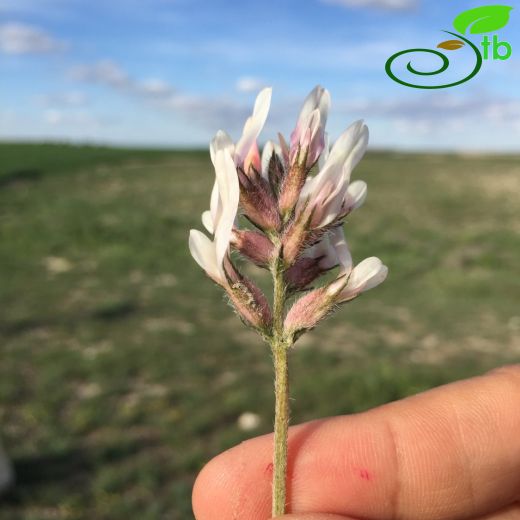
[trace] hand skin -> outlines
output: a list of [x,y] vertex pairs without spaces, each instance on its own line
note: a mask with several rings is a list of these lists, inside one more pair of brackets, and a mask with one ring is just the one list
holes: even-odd
[[[289,520],[520,520],[520,364],[495,370],[486,375],[454,383],[356,415],[329,418],[291,427],[289,437],[288,510],[291,514],[280,517]],[[207,464],[198,477],[193,490],[193,507],[196,520],[266,520],[271,518],[272,435],[266,435],[245,442],[218,456]]]

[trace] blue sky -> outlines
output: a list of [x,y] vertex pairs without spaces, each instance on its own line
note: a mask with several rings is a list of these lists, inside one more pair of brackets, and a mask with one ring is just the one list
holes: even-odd
[[[498,32],[500,39],[511,42],[514,55],[507,61],[486,61],[476,78],[455,88],[430,91],[407,88],[391,81],[383,71],[387,57],[401,50],[417,47],[434,48],[440,41],[450,38],[441,29],[453,30],[451,23],[459,12],[485,3],[465,0],[251,0],[111,0],[0,0],[0,139],[65,140],[155,146],[205,146],[217,129],[226,129],[236,138],[258,91],[264,84],[273,86],[273,105],[264,137],[270,137],[280,130],[289,134],[304,96],[317,82],[330,89],[333,101],[329,130],[333,138],[354,119],[366,119],[374,148],[519,151],[520,147],[520,59],[516,53],[520,48],[520,10],[514,1],[509,25]],[[453,81],[473,68],[469,47],[456,51],[447,51],[453,64],[443,77]],[[433,62],[417,55],[413,63],[425,69],[433,68]]]

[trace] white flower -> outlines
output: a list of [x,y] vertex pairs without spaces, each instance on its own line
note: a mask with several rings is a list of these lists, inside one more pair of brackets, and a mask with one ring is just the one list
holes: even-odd
[[264,88],[258,95],[256,99],[252,116],[247,119],[243,129],[242,135],[236,144],[234,158],[237,165],[242,167],[246,173],[251,165],[255,167],[257,171],[260,171],[261,165],[257,142],[258,137],[261,132],[266,121],[270,106],[272,92],[272,88]]
[[204,234],[197,230],[190,230],[189,245],[190,252],[196,261],[214,281],[223,286],[228,285],[223,265],[224,260],[228,252],[233,226],[238,209],[239,199],[239,187],[235,164],[224,141],[221,141],[214,150],[214,163],[216,175],[216,180],[211,199],[211,210],[203,214],[203,222],[205,226],[214,236],[213,242]]
[[255,102],[253,113],[245,122],[241,136],[235,145],[230,137],[226,132],[219,130],[210,145],[210,154],[213,164],[215,164],[215,149],[228,148],[237,167],[241,168],[247,173],[251,164],[260,172],[261,164],[257,141],[265,123],[269,111],[272,93],[272,88],[264,88],[258,95]]
[[378,257],[369,257],[361,262],[351,270],[346,287],[341,291],[340,295],[339,302],[343,302],[351,300],[360,294],[374,288],[383,282],[386,278],[388,273],[388,269]]
[[[236,145],[233,142],[230,136],[222,130],[218,131],[210,144],[210,156],[215,169],[216,167],[216,158],[217,150],[225,150],[229,153],[237,167],[241,167],[247,172],[251,164],[260,172],[261,166],[257,143],[257,139],[265,123],[268,113],[270,105],[272,90],[271,88],[265,88],[260,92],[256,98],[252,116],[247,119],[243,129],[243,133]],[[210,210],[203,213],[202,218],[203,224],[209,233],[214,233],[213,220],[214,222],[219,199],[219,192],[218,179],[216,179],[212,190],[210,204]]]
[[322,154],[324,158],[321,169],[316,176],[308,179],[302,190],[298,204],[298,208],[301,212],[304,207],[307,212],[313,211],[311,227],[316,228],[324,227],[347,214],[362,205],[366,197],[367,187],[363,181],[356,181],[350,184],[351,172],[360,161],[366,150],[368,143],[368,128],[361,121],[357,121],[348,128],[336,141],[330,152],[325,148]]
[[290,160],[291,164],[298,159],[301,151],[305,152],[306,160],[306,166],[309,167],[315,163],[325,146],[325,128],[330,106],[330,95],[328,91],[320,86],[316,86],[310,93],[305,100],[303,105],[295,128],[291,135],[291,139]]
[[[340,267],[337,280],[332,283],[327,290],[329,294],[337,294],[338,289],[344,285],[336,299],[337,303],[346,302],[382,283],[386,278],[388,273],[388,269],[378,257],[370,257],[364,260],[354,267],[349,249],[344,236],[343,228],[338,227],[331,234],[330,242],[333,247],[334,253],[329,250],[328,257],[330,262],[335,260]],[[348,281],[345,286],[345,276]]]

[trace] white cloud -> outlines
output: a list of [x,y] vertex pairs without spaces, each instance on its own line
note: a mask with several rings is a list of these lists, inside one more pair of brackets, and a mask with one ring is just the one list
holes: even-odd
[[349,8],[371,8],[393,10],[409,10],[415,8],[418,4],[418,0],[319,0],[323,3],[334,5],[337,5]]
[[157,98],[163,98],[173,94],[175,90],[169,83],[161,79],[155,78],[150,78],[142,81],[136,85],[137,90],[144,95]]
[[[132,77],[119,65],[109,60],[104,60],[93,64],[76,66],[69,72],[72,79],[79,81],[104,85],[120,93],[137,98],[154,106],[162,111],[168,111],[185,116],[193,121],[213,130],[217,127],[227,126],[235,129],[241,126],[245,118],[249,115],[250,107],[232,99],[212,98],[200,96],[188,95],[178,92],[176,88],[166,81],[156,78],[151,78],[140,80]],[[55,116],[51,113],[51,119]]]
[[158,99],[167,97],[175,93],[175,88],[167,82],[158,78],[147,78],[143,80],[137,80],[131,77],[121,66],[110,60],[102,60],[92,64],[80,65],[72,68],[69,72],[69,76],[74,80],[89,83],[93,83],[103,85],[140,96],[152,99]]
[[54,126],[71,126],[78,125],[84,127],[99,127],[103,124],[107,124],[104,120],[85,110],[71,110],[49,109],[44,112],[43,117],[44,121],[49,125]]
[[62,92],[54,93],[38,96],[37,100],[47,107],[78,107],[88,105],[88,98],[85,93],[78,91],[69,91],[67,92]]
[[256,92],[260,90],[266,86],[265,82],[258,78],[249,76],[245,76],[239,78],[236,83],[236,89],[240,92],[250,93],[251,92]]
[[355,117],[361,116],[374,120],[386,121],[405,133],[418,133],[422,135],[444,133],[448,130],[460,131],[464,129],[493,127],[502,131],[506,129],[513,130],[520,128],[520,100],[512,98],[495,96],[484,93],[473,94],[468,96],[443,93],[431,93],[417,97],[407,97],[388,99],[352,99],[345,103],[337,103],[337,107]]
[[64,48],[63,42],[58,41],[45,31],[35,26],[20,23],[11,22],[0,25],[0,52],[14,55],[38,53],[47,53],[57,51]]
[[70,75],[74,80],[92,83],[105,84],[114,87],[123,88],[129,86],[131,81],[126,72],[117,64],[109,60],[102,60],[90,65],[80,65],[75,67],[70,70]]
[[347,67],[351,70],[382,70],[387,59],[394,49],[407,48],[407,45],[414,46],[417,42],[413,35],[407,34],[398,38],[388,34],[380,39],[362,42],[350,39],[344,40],[338,42],[318,40],[314,42],[306,41],[291,42],[280,40],[250,39],[247,46],[237,47],[236,42],[229,39],[197,42],[189,46],[179,43],[160,41],[152,42],[148,48],[148,52],[166,56],[170,59],[179,56],[185,56],[193,59],[208,58],[220,60],[239,65],[243,68],[250,68],[252,63],[257,69],[271,67],[273,54],[281,62],[289,62],[294,70],[310,70],[314,75],[317,71],[326,70],[343,70]]

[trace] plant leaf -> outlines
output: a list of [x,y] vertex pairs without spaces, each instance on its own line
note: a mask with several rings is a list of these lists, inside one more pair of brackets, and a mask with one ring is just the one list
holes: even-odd
[[469,28],[471,34],[480,34],[495,31],[506,26],[509,20],[510,14],[513,7],[504,5],[490,5],[474,8],[460,13],[455,19],[453,23],[456,30],[464,35]]
[[447,50],[456,50],[462,48],[465,44],[463,41],[459,40],[449,40],[441,42],[437,46],[437,48],[441,48]]

